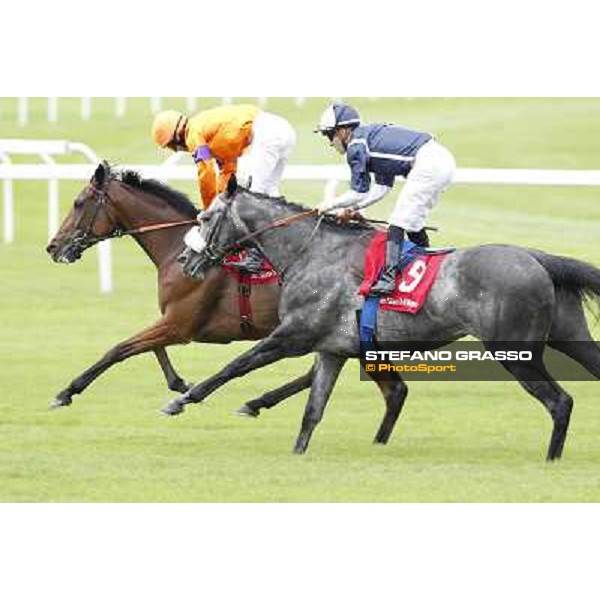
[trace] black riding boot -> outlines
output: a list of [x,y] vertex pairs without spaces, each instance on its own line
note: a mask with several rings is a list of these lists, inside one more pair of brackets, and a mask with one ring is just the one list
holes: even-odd
[[390,226],[388,232],[386,244],[386,265],[378,281],[371,287],[370,294],[377,296],[385,296],[395,292],[396,276],[402,256],[402,250],[404,239],[404,229],[396,226]]
[[421,247],[426,248],[430,248],[430,241],[427,232],[424,228],[419,231],[415,232],[407,232],[408,239],[413,243]]
[[237,269],[246,273],[253,274],[260,273],[263,259],[263,254],[256,248],[253,247],[248,249],[245,257],[238,262],[234,263],[230,263]]

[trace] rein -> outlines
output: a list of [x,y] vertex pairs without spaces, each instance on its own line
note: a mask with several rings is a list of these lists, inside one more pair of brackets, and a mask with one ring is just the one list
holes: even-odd
[[[238,248],[244,243],[248,241],[254,240],[259,236],[267,232],[289,225],[298,220],[312,216],[314,216],[318,213],[317,209],[313,209],[279,219],[255,231],[249,233],[229,244],[220,248],[215,248],[210,239],[215,236],[220,228],[221,221],[216,228],[210,233],[208,242],[204,251],[208,256],[211,261],[216,263],[221,262],[228,253]],[[299,255],[303,253],[314,238],[325,216],[324,214],[319,217],[315,226],[311,234],[302,245],[296,256],[290,263],[279,269],[279,275],[282,280],[284,274]],[[227,205],[227,211],[229,211],[229,205]]]
[[230,245],[229,249],[237,247],[240,244],[253,239],[264,233],[290,224],[303,218],[316,215],[318,210],[313,209],[287,217],[278,220],[244,236]]
[[119,230],[115,235],[111,235],[111,237],[120,237],[138,234],[142,234],[155,231],[190,225],[197,225],[197,220],[189,220],[174,222],[161,223],[150,225],[128,230]]
[[[118,230],[116,234],[110,236],[112,237],[120,237],[145,233],[167,229],[189,225],[198,225],[197,219],[188,220],[155,224],[128,230]],[[252,239],[257,236],[274,229],[286,226],[299,219],[315,215],[317,211],[315,209],[280,219],[262,228],[243,237],[234,244],[234,247],[239,244]],[[368,223],[383,224],[388,225],[387,221],[364,219]],[[425,230],[434,231],[438,231],[437,227],[425,227]],[[316,233],[316,229],[309,239],[310,242]],[[323,219],[325,215],[320,216],[318,226]]]
[[[314,209],[279,219],[253,232],[252,231],[231,243],[221,248],[215,249],[210,239],[205,250],[212,261],[217,262],[221,261],[228,253],[239,248],[245,242],[254,240],[263,233],[282,227],[287,226],[296,221],[317,214],[317,210]],[[220,221],[219,226],[211,232],[210,238],[214,237],[220,228]],[[323,219],[319,218],[315,232]],[[229,211],[229,205],[227,205],[227,211]],[[315,235],[313,234],[310,239]]]
[[[197,224],[197,220],[188,220],[173,222],[159,223],[126,230],[118,226],[106,210],[110,197],[106,190],[106,186],[99,188],[90,183],[90,187],[97,195],[96,200],[96,204],[93,215],[85,231],[81,237],[81,240],[85,239],[89,243],[96,243],[111,239],[119,238],[132,235],[141,234],[178,227]],[[110,222],[115,226],[111,233],[101,236],[96,236],[92,234],[94,224],[102,208],[106,211],[106,215]]]

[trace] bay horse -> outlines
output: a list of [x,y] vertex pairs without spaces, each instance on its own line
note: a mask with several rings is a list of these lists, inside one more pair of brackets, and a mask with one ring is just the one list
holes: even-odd
[[[154,352],[165,376],[169,389],[183,393],[190,387],[176,372],[166,352],[168,346],[193,342],[226,344],[234,341],[263,338],[277,327],[280,286],[276,284],[253,286],[250,300],[252,319],[250,328],[240,319],[239,296],[240,290],[236,280],[222,269],[213,269],[203,281],[194,281],[184,276],[177,259],[184,247],[183,234],[195,223],[199,212],[185,195],[155,180],[143,179],[135,172],[116,172],[104,161],[97,168],[89,184],[79,194],[59,230],[46,248],[55,263],[71,263],[77,261],[84,251],[102,240],[128,235],[132,236],[155,265],[158,273],[158,299],[161,316],[154,324],[112,348],[98,361],[78,376],[56,396],[50,407],[57,408],[72,405],[74,395],[82,393],[92,382],[113,365],[145,352]],[[386,412],[375,441],[383,444],[387,441],[406,395],[406,386],[399,380],[385,381],[374,378],[386,402]],[[245,416],[258,416],[261,409],[270,408],[292,395],[310,387],[315,369],[311,368],[305,375],[246,404],[237,412]]]
[[[306,451],[314,429],[321,419],[327,402],[346,359],[360,356],[359,333],[353,323],[363,301],[356,292],[362,278],[351,265],[363,265],[366,246],[356,246],[357,232],[327,219],[319,219],[305,207],[240,189],[229,198],[221,197],[202,215],[197,251],[188,256],[184,269],[191,273],[197,270],[211,272],[210,266],[221,262],[224,249],[243,243],[255,243],[279,272],[286,267],[280,299],[280,323],[267,337],[216,374],[167,404],[162,410],[168,415],[179,415],[188,403],[198,403],[228,381],[285,358],[316,352],[318,356],[309,399],[294,450],[299,454]],[[552,419],[553,427],[547,454],[548,461],[561,457],[574,400],[551,376],[544,363],[543,350],[548,345],[571,357],[596,377],[600,379],[600,348],[592,339],[582,306],[584,296],[600,301],[600,270],[584,262],[508,245],[486,245],[456,251],[446,258],[422,308],[416,315],[383,310],[379,315],[378,340],[408,343],[427,343],[432,350],[469,335],[480,339],[487,350],[494,351],[498,344],[514,342],[530,344],[533,349],[532,362],[501,362],[502,366],[545,407]],[[304,215],[289,226],[274,230],[270,225]],[[372,237],[374,233],[365,228],[363,235]]]

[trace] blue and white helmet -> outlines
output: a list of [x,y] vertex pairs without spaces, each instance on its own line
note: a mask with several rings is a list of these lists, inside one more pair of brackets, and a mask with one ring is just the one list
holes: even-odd
[[339,103],[333,103],[323,112],[318,126],[314,133],[321,133],[325,135],[333,133],[337,128],[347,126],[359,126],[361,121],[359,113],[354,108],[347,104]]

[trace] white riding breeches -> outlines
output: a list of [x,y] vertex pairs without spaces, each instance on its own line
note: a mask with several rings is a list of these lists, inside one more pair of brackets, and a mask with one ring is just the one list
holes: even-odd
[[296,142],[296,134],[291,125],[282,117],[261,111],[255,119],[253,125],[252,141],[246,152],[239,158],[237,171],[241,183],[245,184],[251,179],[251,190],[273,196],[280,196],[279,186],[286,165]]
[[394,210],[389,220],[390,224],[404,229],[410,232],[420,231],[425,225],[427,216],[437,203],[441,194],[447,189],[452,182],[456,167],[455,159],[446,148],[434,140],[430,140],[419,149],[415,157],[414,165],[407,177],[398,199]]

